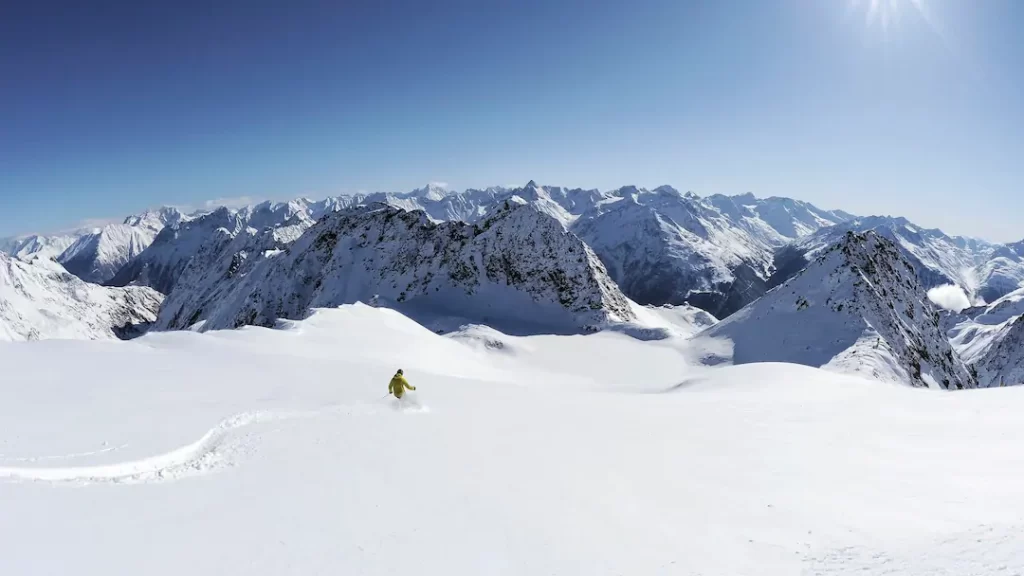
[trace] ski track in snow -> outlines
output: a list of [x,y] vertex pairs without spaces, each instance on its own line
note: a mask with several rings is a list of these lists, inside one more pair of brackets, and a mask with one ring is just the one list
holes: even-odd
[[97,450],[58,455],[25,457],[17,457],[0,454],[0,461],[11,462],[34,462],[50,460],[64,460],[97,455],[111,452],[123,449],[129,446],[127,443],[120,446],[108,447]]
[[[195,442],[169,452],[141,459],[111,464],[71,467],[0,467],[0,480],[9,482],[28,481],[55,483],[90,484],[102,483],[115,484],[156,483],[176,480],[184,477],[205,474],[225,466],[234,465],[230,457],[242,447],[227,443],[231,436],[239,430],[254,425],[335,414],[342,415],[373,414],[378,411],[369,405],[330,405],[316,410],[280,412],[262,411],[243,412],[224,419]],[[10,460],[26,462],[93,455],[112,451],[119,448],[110,448],[102,450],[61,456],[27,457]],[[429,408],[413,404],[408,407],[397,406],[407,413],[428,413]]]
[[808,562],[803,572],[803,576],[888,575],[913,576],[954,576],[989,575],[1021,576],[1024,572],[1024,558],[1020,553],[1021,542],[1024,537],[1024,525],[1006,526],[980,526],[972,531],[943,535],[934,539],[912,539],[888,543],[882,549],[863,546],[844,547],[831,551]]

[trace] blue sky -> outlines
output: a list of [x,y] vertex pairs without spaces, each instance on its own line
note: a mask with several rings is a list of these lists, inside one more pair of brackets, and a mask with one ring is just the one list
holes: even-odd
[[457,188],[528,182],[603,188],[668,184],[702,194],[755,192],[759,196],[786,195],[857,213],[903,215],[925,226],[997,240],[1024,239],[1024,99],[1023,1],[921,0],[927,18],[914,7],[917,0],[885,0],[873,11],[870,0],[636,0],[273,2],[254,0],[158,3],[100,0],[93,2],[13,2],[0,5],[0,235],[57,229],[87,218],[119,216],[160,204],[199,205],[212,198],[320,196],[362,190],[405,190],[442,180]]

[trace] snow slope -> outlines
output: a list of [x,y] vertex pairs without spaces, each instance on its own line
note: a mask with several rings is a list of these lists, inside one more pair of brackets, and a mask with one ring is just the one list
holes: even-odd
[[0,340],[79,339],[110,339],[134,335],[134,326],[154,322],[162,298],[160,294],[148,288],[108,288],[84,282],[68,272],[57,263],[37,255],[26,262],[0,253]]
[[[661,318],[671,326],[676,327],[676,333],[685,337],[692,336],[718,323],[718,319],[701,309],[685,304],[677,306],[667,304],[660,306],[645,306],[646,310]],[[645,321],[650,324],[656,324],[649,320]]]
[[[185,328],[203,320],[203,329],[273,324],[279,318],[301,319],[311,307],[326,307],[372,299],[414,313],[421,321],[432,322],[439,317],[481,323],[519,332],[587,330],[636,319],[632,307],[610,279],[594,253],[559,222],[518,197],[512,197],[476,226],[458,222],[435,224],[422,211],[410,212],[378,204],[338,212],[325,218],[282,251],[248,251],[263,261],[250,263],[235,276],[227,277],[222,264],[213,275],[205,267],[196,269],[187,288],[181,282],[172,293],[157,325],[161,329]],[[203,288],[227,283],[227,291]]]
[[[1024,472],[1018,440],[1024,432],[1024,388],[949,393],[890,386],[801,366],[772,364],[706,369],[687,365],[672,345],[615,335],[507,337],[505,348],[483,348],[432,333],[391,310],[346,305],[276,331],[259,328],[203,333],[152,333],[131,342],[44,342],[0,344],[0,421],[5,423],[0,445],[0,574],[280,575],[285,574],[679,574],[683,575],[1012,574],[1024,571],[1024,496],[1012,480]],[[382,398],[388,379],[400,364],[418,390],[403,409]],[[82,366],[118,366],[118,370],[83,370]]]
[[862,235],[848,232],[839,243],[821,253],[804,271],[749,306],[703,333],[702,337],[725,340],[733,346],[726,359],[738,364],[761,362],[788,362],[866,375],[879,380],[942,388],[974,388],[977,382],[956,355],[940,329],[940,316],[930,302],[910,263],[892,242],[872,232]]

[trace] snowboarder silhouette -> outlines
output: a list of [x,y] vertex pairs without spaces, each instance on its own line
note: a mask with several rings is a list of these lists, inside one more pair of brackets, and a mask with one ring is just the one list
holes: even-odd
[[395,375],[391,380],[388,387],[389,394],[393,394],[399,401],[401,401],[406,390],[416,391],[415,387],[410,385],[404,376],[403,369],[398,369]]

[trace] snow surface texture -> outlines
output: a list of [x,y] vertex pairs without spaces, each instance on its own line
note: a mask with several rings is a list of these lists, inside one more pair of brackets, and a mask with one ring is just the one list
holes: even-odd
[[977,382],[956,355],[940,328],[940,315],[929,302],[912,266],[892,242],[872,232],[863,235],[848,232],[840,243],[822,253],[802,272],[761,299],[703,333],[701,338],[726,340],[733,348],[724,360],[739,364],[763,362],[787,362],[865,375],[879,380],[940,388],[974,388]]
[[68,272],[57,263],[37,255],[28,262],[0,253],[0,340],[32,340],[56,338],[69,339],[110,339],[134,335],[137,330],[154,321],[162,300],[162,295],[146,287],[108,288],[84,282]]
[[[283,330],[151,333],[131,342],[56,341],[0,344],[0,421],[5,423],[0,445],[0,574],[250,574],[678,574],[683,575],[1012,574],[1024,572],[1024,497],[1013,479],[1022,475],[1023,388],[948,393],[887,385],[801,366],[770,364],[709,369],[688,364],[671,341],[643,342],[617,334],[515,337],[491,332],[501,345],[483,346],[472,334],[439,336],[393,311],[358,305],[322,311]],[[418,389],[403,407],[384,397],[388,379],[400,365]],[[82,366],[118,366],[118,370],[82,370]]]
[[518,197],[511,197],[476,225],[454,222],[435,224],[421,211],[410,212],[378,204],[329,214],[283,251],[271,250],[265,241],[255,250],[246,250],[255,263],[240,263],[237,252],[220,249],[221,265],[192,267],[171,294],[157,325],[160,329],[182,329],[202,322],[202,329],[235,328],[244,325],[272,326],[279,318],[302,319],[310,308],[376,300],[380,304],[405,310],[426,323],[439,317],[481,323],[515,333],[587,331],[636,320],[633,307],[617,288],[594,253],[559,222]]

